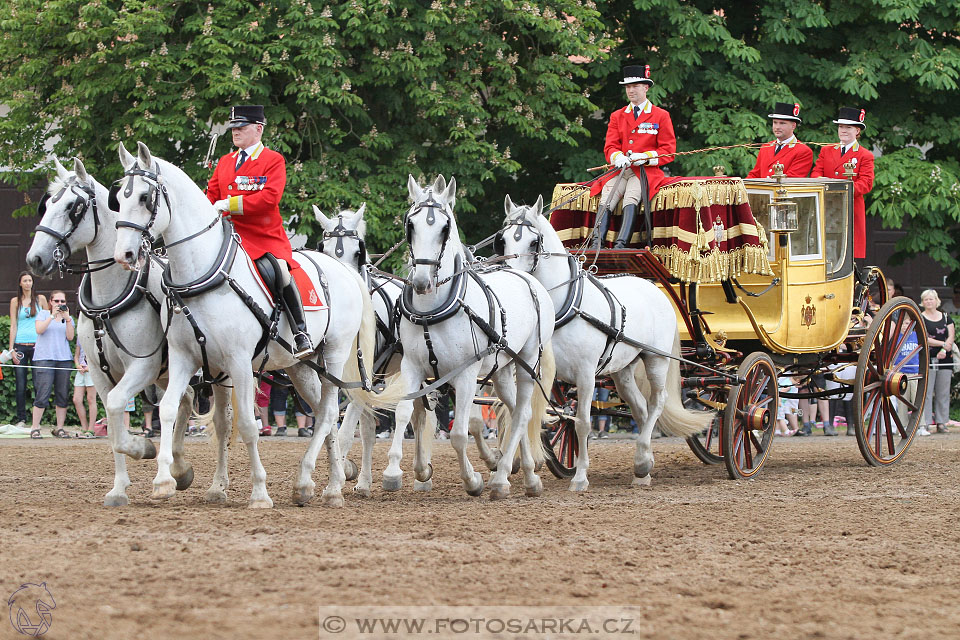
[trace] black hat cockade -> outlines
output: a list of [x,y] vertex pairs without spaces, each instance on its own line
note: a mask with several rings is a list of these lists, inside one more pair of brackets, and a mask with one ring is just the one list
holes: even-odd
[[844,107],[840,107],[838,118],[832,122],[836,124],[855,126],[862,130],[865,129],[865,110],[856,108]]
[[264,107],[261,105],[243,105],[231,107],[230,118],[227,128],[232,129],[242,127],[251,124],[256,124],[265,125],[266,123],[264,112]]
[[624,79],[618,84],[625,85],[639,83],[647,84],[649,86],[653,86],[654,82],[650,77],[650,65],[629,65],[623,67],[623,73]]
[[803,122],[799,116],[800,112],[800,107],[799,103],[790,103],[776,102],[772,113],[768,114],[768,118],[793,121],[798,123]]

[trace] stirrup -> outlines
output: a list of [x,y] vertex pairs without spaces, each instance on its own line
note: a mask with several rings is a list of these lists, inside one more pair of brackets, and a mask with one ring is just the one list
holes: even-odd
[[299,331],[294,336],[294,357],[301,360],[310,356],[314,353],[315,349],[309,336],[305,331]]

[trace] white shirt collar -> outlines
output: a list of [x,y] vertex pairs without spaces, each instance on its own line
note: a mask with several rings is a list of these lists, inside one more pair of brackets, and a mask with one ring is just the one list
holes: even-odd
[[652,105],[648,99],[643,102],[642,104],[636,105],[631,102],[624,110],[627,113],[633,113],[635,107],[640,107],[640,112],[645,113],[650,113]]
[[781,141],[778,139],[774,141],[774,144],[778,144],[786,146],[798,142],[796,137],[794,133],[791,137],[784,141]]
[[[262,142],[259,142],[241,151],[246,151],[247,157],[253,159],[258,151],[263,148]],[[238,155],[240,152],[238,149]]]

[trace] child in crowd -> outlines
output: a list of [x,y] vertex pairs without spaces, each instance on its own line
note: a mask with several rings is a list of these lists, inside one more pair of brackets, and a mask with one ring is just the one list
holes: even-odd
[[[83,347],[78,342],[74,351],[74,363],[77,370],[75,375],[73,401],[80,423],[82,434],[92,436],[98,413],[97,395],[90,372]],[[84,408],[84,397],[87,403],[87,409]]]
[[[791,436],[797,432],[798,426],[799,403],[797,398],[787,398],[781,397],[779,402],[775,435],[780,436]],[[780,393],[797,393],[797,388],[795,379],[791,376],[780,377],[778,381]]]

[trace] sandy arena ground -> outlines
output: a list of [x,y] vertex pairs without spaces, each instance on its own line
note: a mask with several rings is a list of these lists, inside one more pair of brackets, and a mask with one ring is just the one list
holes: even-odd
[[[195,486],[165,503],[148,501],[155,463],[130,461],[130,507],[105,509],[101,500],[112,484],[113,463],[106,440],[0,440],[0,576],[4,599],[24,582],[46,582],[57,602],[47,639],[162,638],[318,638],[319,605],[404,604],[635,605],[644,612],[633,637],[734,639],[797,638],[956,638],[960,632],[960,499],[960,433],[917,438],[903,463],[885,471],[866,467],[852,437],[779,438],[760,478],[746,482],[727,481],[724,468],[702,466],[679,439],[654,440],[656,463],[651,488],[631,488],[633,442],[611,439],[592,446],[591,488],[586,495],[573,495],[544,468],[544,496],[526,499],[515,476],[512,498],[500,503],[464,495],[451,446],[439,441],[434,449],[434,492],[413,493],[407,442],[403,491],[387,495],[378,487],[388,445],[376,444],[374,495],[364,501],[347,490],[345,509],[291,505],[292,476],[306,443],[295,438],[260,440],[274,510],[247,510],[250,487],[245,449],[232,447],[230,502],[224,506],[206,506],[202,496],[213,474],[212,445],[207,439],[189,439],[186,451],[196,470]],[[0,638],[22,638],[7,621],[0,620]],[[326,472],[324,453],[315,476],[320,492]]]

